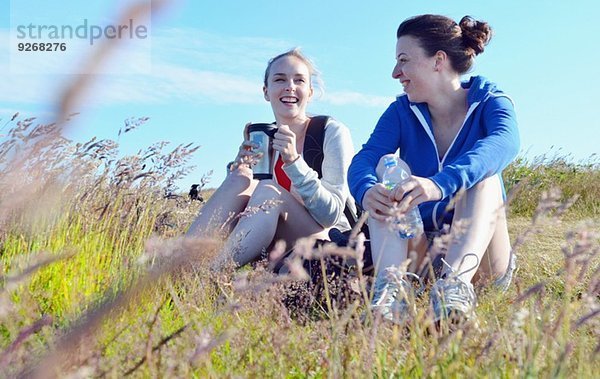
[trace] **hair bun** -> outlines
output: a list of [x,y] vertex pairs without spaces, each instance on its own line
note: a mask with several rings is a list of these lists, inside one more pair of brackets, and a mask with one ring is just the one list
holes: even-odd
[[474,55],[480,54],[484,51],[484,47],[488,44],[492,36],[492,30],[487,22],[478,21],[469,16],[464,16],[460,21],[459,25],[462,32],[462,35],[464,46],[473,50]]

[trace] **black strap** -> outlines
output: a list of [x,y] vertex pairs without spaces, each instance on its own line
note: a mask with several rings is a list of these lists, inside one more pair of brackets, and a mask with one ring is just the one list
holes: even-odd
[[[304,144],[303,152],[303,156],[308,165],[317,172],[319,180],[322,177],[322,165],[324,157],[324,152],[323,148],[324,144],[325,127],[330,118],[330,116],[322,115],[312,117],[307,128]],[[347,200],[344,210],[344,214],[348,220],[348,221],[352,229],[358,220],[357,215],[350,208]]]
[[325,127],[330,118],[329,116],[313,116],[310,121],[306,132],[303,150],[303,157],[307,164],[317,172],[319,178],[322,178],[322,164],[324,157],[323,144],[324,146],[324,134]]

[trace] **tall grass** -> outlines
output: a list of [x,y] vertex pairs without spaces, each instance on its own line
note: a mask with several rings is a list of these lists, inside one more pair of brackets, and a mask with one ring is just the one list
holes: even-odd
[[537,203],[543,192],[547,192],[554,188],[561,191],[561,202],[575,197],[579,198],[569,209],[565,216],[569,219],[596,218],[600,217],[600,156],[596,155],[590,156],[586,161],[576,161],[568,156],[550,153],[530,159],[519,157],[503,173],[504,180],[508,190],[512,192],[510,211],[513,216],[532,217],[535,212]]
[[[202,206],[180,194],[174,183],[189,171],[188,160],[196,148],[191,145],[172,148],[162,141],[133,156],[120,157],[115,141],[95,140],[80,144],[59,138],[45,144],[38,154],[25,154],[41,128],[34,121],[15,117],[9,124],[12,129],[0,146],[3,170],[0,176],[1,239],[0,340],[0,372],[2,376],[145,377],[387,377],[392,376],[593,377],[600,369],[600,297],[598,190],[600,182],[597,165],[580,165],[556,159],[542,162],[519,159],[504,174],[510,190],[510,226],[519,265],[514,284],[506,294],[488,287],[478,291],[477,319],[453,329],[433,327],[426,297],[417,299],[417,310],[408,329],[379,322],[365,309],[367,278],[354,277],[357,292],[344,306],[334,297],[310,303],[312,318],[293,319],[282,300],[303,274],[295,265],[290,275],[275,277],[262,262],[252,269],[212,272],[206,263],[218,250],[222,240],[187,240],[180,237]],[[330,247],[318,253],[308,241],[297,249],[313,255],[357,255],[356,251]],[[122,139],[149,120],[130,119]]]

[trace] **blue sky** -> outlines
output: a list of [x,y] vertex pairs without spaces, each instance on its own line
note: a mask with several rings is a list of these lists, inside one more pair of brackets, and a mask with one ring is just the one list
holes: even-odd
[[[365,142],[382,112],[401,90],[400,84],[391,78],[394,56],[396,28],[404,18],[423,13],[439,13],[458,19],[467,14],[490,23],[496,34],[470,74],[481,74],[493,80],[514,99],[519,120],[523,154],[530,157],[546,153],[568,155],[576,160],[585,159],[598,152],[599,122],[596,113],[600,80],[600,54],[596,48],[600,25],[596,19],[600,7],[596,1],[403,1],[306,1],[294,3],[262,0],[244,1],[178,1],[152,17],[151,27],[151,52],[133,44],[126,45],[110,64],[122,74],[93,75],[94,83],[77,109],[81,113],[67,132],[68,137],[84,141],[94,136],[116,139],[125,118],[147,116],[151,120],[141,128],[118,139],[123,153],[133,153],[157,141],[166,140],[173,144],[193,142],[201,145],[193,161],[197,170],[178,184],[184,191],[205,173],[214,170],[211,186],[216,186],[224,179],[226,163],[236,156],[243,126],[248,121],[260,122],[273,120],[269,104],[263,100],[261,89],[264,69],[269,58],[290,48],[300,46],[316,62],[325,83],[325,92],[308,107],[311,113],[332,115],[350,127],[356,150]],[[101,23],[110,22],[123,4],[134,1],[96,0],[85,1],[63,0],[59,7],[42,0],[3,0],[0,4],[0,116],[4,121],[17,111],[28,116],[50,117],[63,85],[75,76],[58,73],[57,67],[77,67],[78,56],[53,53],[31,67],[36,73],[20,74],[10,59],[10,30],[16,23],[43,22],[78,24],[84,18]],[[150,60],[150,70],[137,70]]]

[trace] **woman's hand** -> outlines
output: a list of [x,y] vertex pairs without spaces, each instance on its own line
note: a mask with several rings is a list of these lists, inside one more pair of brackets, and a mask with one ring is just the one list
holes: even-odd
[[244,140],[240,147],[237,155],[230,167],[230,170],[233,171],[241,167],[244,168],[252,169],[252,167],[263,155],[254,151],[259,147],[256,143],[250,141],[249,138],[248,128],[251,123],[247,123],[244,128]]
[[290,164],[298,159],[299,155],[296,149],[296,136],[294,132],[286,125],[281,125],[278,129],[274,136],[273,143],[273,149],[279,152],[284,164]]
[[412,176],[409,180],[397,186],[392,190],[390,192],[389,200],[393,202],[398,202],[398,210],[403,213],[424,202],[440,200],[442,196],[440,188],[431,180],[427,178]]
[[369,212],[370,217],[380,221],[385,221],[390,214],[390,209],[393,205],[393,201],[390,200],[391,192],[382,183],[378,183],[365,192],[362,203],[363,209]]

